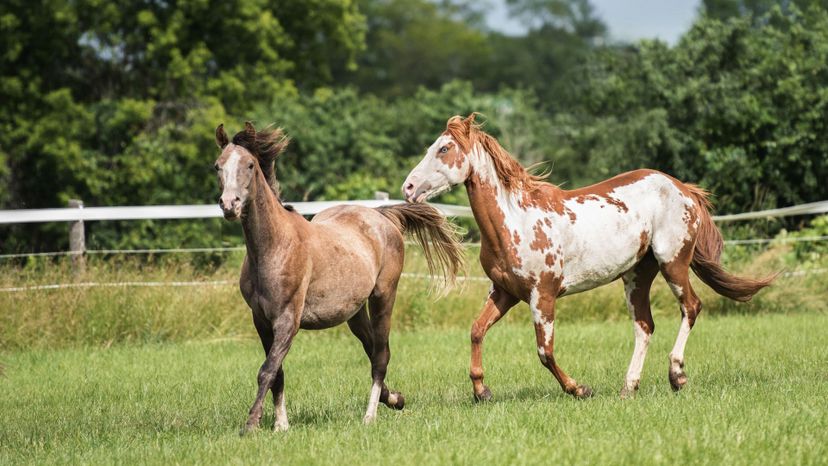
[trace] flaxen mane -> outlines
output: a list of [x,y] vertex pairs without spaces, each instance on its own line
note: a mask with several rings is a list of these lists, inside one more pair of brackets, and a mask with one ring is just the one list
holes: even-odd
[[545,176],[532,174],[528,171],[503,148],[494,137],[481,130],[482,125],[474,121],[477,113],[473,113],[464,119],[458,115],[448,119],[446,131],[457,143],[463,152],[468,153],[476,142],[491,156],[497,175],[507,190],[522,189],[530,192],[543,184]]

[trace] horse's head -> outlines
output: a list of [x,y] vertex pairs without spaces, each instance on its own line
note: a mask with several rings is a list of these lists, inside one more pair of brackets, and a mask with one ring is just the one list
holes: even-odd
[[445,130],[427,150],[425,156],[420,162],[409,174],[402,187],[402,193],[407,202],[424,202],[430,198],[448,190],[455,185],[465,182],[471,171],[469,158],[472,149],[471,132],[475,128],[474,121],[476,114],[473,113],[465,119],[459,116],[455,116],[449,119]]
[[[258,162],[255,156],[244,145],[230,142],[221,123],[216,129],[216,142],[221,150],[221,154],[216,161],[214,166],[219,179],[219,184],[222,191],[219,202],[225,218],[229,220],[234,220],[239,218],[250,196],[251,187],[258,167]],[[246,123],[244,134],[255,141],[255,130],[250,123]],[[238,143],[239,134],[233,139]]]
[[253,185],[259,177],[256,173],[261,172],[265,183],[278,200],[279,194],[275,177],[274,162],[278,155],[284,152],[290,141],[281,128],[270,127],[258,132],[250,122],[246,122],[244,130],[236,134],[230,142],[222,124],[216,128],[216,142],[222,152],[215,164],[222,192],[219,202],[225,217],[230,220],[238,219],[256,190]]

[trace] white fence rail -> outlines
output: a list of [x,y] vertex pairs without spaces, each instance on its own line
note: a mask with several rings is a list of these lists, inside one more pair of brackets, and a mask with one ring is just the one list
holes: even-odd
[[[146,220],[216,218],[223,217],[220,208],[215,204],[208,205],[168,205],[146,206],[98,207],[0,210],[0,224],[118,220]],[[828,213],[828,200],[783,208],[734,214],[712,216],[715,221],[724,222],[764,218],[771,218],[801,215]],[[302,215],[314,215],[325,209],[339,205],[358,205],[372,208],[381,206],[398,204],[404,202],[396,200],[354,200],[344,201],[295,202],[290,204]],[[440,204],[431,204],[446,215],[452,217],[472,217],[471,209],[467,206]]]
[[[209,205],[176,205],[64,208],[8,210],[0,210],[0,224],[91,221],[112,220],[148,220],[216,218],[222,217],[222,212],[216,203]],[[314,215],[328,208],[339,205],[357,205],[372,208],[387,205],[394,205],[404,202],[395,200],[355,200],[351,201],[289,202],[301,215]],[[456,217],[471,217],[470,207],[444,204],[432,204],[447,216]]]
[[[243,246],[226,247],[118,250],[85,250],[83,221],[120,220],[152,220],[177,219],[222,218],[222,213],[218,205],[170,205],[115,207],[94,207],[84,208],[81,201],[70,201],[70,208],[14,210],[0,210],[0,224],[56,222],[72,222],[70,229],[70,251],[8,254],[0,254],[0,259],[31,256],[51,256],[68,255],[73,256],[77,271],[82,271],[84,264],[83,255],[88,254],[121,254],[182,252],[186,253],[243,250]],[[226,280],[213,281],[163,282],[129,282],[107,283],[89,282],[62,284],[35,285],[0,288],[0,292],[20,292],[69,288],[118,287],[131,286],[175,286],[180,287],[203,286],[220,286],[236,283]],[[722,222],[801,215],[828,213],[828,200],[783,208],[727,215],[713,216],[714,221]],[[357,205],[373,208],[386,205],[394,205],[403,202],[388,199],[386,193],[377,193],[377,199],[371,200],[307,202],[289,203],[302,215],[314,215],[328,208],[339,205]],[[771,239],[763,238],[725,241],[729,244],[761,244],[776,241],[828,241],[828,236]],[[472,217],[470,207],[444,204],[431,204],[445,215],[451,217]],[[828,269],[816,269],[784,273],[787,278],[814,273],[826,273]],[[405,273],[406,277],[416,279],[432,279],[427,274]],[[461,280],[489,280],[485,277],[470,277]]]

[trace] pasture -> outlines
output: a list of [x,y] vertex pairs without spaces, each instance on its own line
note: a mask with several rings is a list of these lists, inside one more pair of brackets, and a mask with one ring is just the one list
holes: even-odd
[[[689,341],[687,354],[688,386],[679,394],[672,393],[667,380],[667,356],[680,321],[677,305],[660,278],[652,291],[656,328],[636,400],[621,401],[618,395],[632,351],[633,338],[619,283],[560,300],[555,353],[565,370],[595,389],[594,398],[580,401],[565,395],[537,358],[531,319],[525,304],[517,307],[487,335],[484,354],[485,378],[496,399],[491,403],[474,405],[468,376],[469,326],[479,309],[489,284],[472,278],[440,300],[428,292],[428,281],[409,275],[401,282],[391,338],[392,354],[387,381],[406,395],[406,410],[397,413],[381,406],[375,426],[360,424],[369,387],[368,363],[357,340],[344,327],[322,332],[301,332],[286,359],[286,392],[291,430],[283,434],[272,432],[273,408],[268,400],[262,430],[247,438],[237,436],[256,388],[255,374],[264,356],[236,284],[241,253],[231,253],[222,265],[212,266],[203,258],[90,259],[85,276],[73,278],[68,263],[30,261],[25,268],[6,267],[0,275],[2,287],[56,283],[88,283],[198,281],[204,286],[86,287],[0,293],[0,464],[89,463],[275,463],[279,464],[476,463],[502,464],[691,463],[821,463],[828,454],[828,354],[824,340],[828,324],[823,273],[785,276],[749,304],[735,304],[698,285],[705,308]],[[758,275],[790,265],[785,246],[776,246],[764,251],[729,247],[728,265],[736,271]],[[407,273],[424,274],[425,266],[414,247],[408,249]],[[468,277],[481,276],[474,248],[469,248]]]
[[[667,381],[667,356],[678,319],[659,319],[637,399],[622,401],[617,396],[633,345],[629,322],[566,322],[559,325],[558,355],[565,367],[596,390],[595,398],[580,401],[564,395],[535,355],[532,326],[510,323],[494,328],[486,342],[487,381],[495,394],[495,402],[473,405],[467,372],[468,340],[466,329],[425,329],[392,333],[392,359],[387,380],[406,394],[408,405],[402,413],[382,407],[374,426],[360,424],[368,385],[367,362],[357,341],[346,332],[302,332],[286,360],[287,397],[291,431],[276,434],[267,427],[247,438],[237,436],[255,387],[255,373],[262,359],[259,343],[251,339],[88,348],[23,350],[3,353],[4,374],[0,379],[0,463],[283,464],[662,464],[821,464],[828,454],[828,357],[824,341],[828,317],[823,313],[793,313],[785,315],[705,316],[699,323],[688,349],[687,360],[690,382],[683,392],[674,395]],[[273,424],[272,408],[268,402],[263,425]]]

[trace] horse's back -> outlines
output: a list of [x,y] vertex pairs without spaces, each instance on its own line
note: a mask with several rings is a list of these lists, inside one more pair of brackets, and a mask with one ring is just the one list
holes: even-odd
[[375,210],[357,206],[338,206],[321,211],[310,223],[305,241],[311,258],[312,268],[302,323],[302,328],[325,328],[349,319],[374,292],[384,273],[390,271],[398,277],[402,266],[403,244],[401,234],[397,231],[398,241],[394,240],[393,224]]
[[584,188],[565,192],[564,204],[567,213],[560,231],[565,241],[566,259],[564,275],[569,293],[590,289],[613,280],[628,270],[651,249],[660,261],[669,261],[687,241],[692,239],[692,223],[695,219],[696,203],[680,182],[666,174],[653,170],[636,170]]

